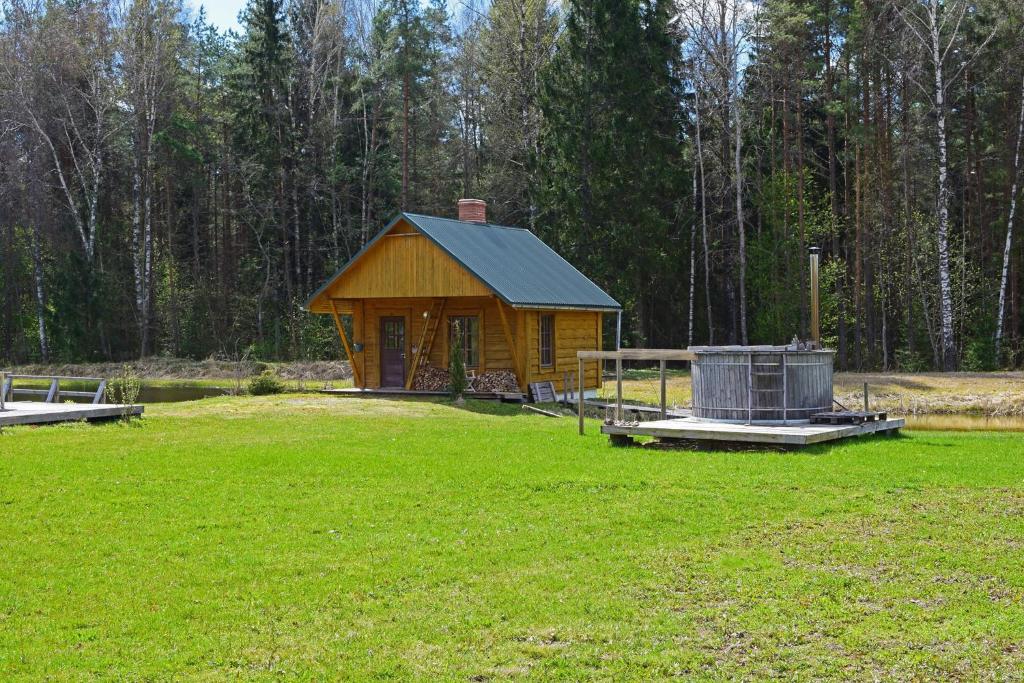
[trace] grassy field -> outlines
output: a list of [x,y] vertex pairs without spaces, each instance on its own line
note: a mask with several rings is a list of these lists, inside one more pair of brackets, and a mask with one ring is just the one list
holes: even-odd
[[1016,678],[1024,666],[1024,466],[1020,434],[916,432],[898,439],[867,440],[795,453],[710,453],[610,448],[591,422],[587,438],[576,437],[574,420],[527,415],[515,407],[470,402],[466,409],[431,403],[291,396],[221,399],[149,407],[142,423],[7,429],[0,436],[0,679],[87,678],[164,679],[420,678],[425,680],[727,678]]
[[[863,403],[863,383],[868,382],[871,408],[899,414],[958,414],[1000,416],[1024,416],[1024,372],[962,373],[835,373],[835,398],[852,409],[860,409]],[[624,372],[623,398],[653,405],[658,403],[660,392],[659,374],[656,370],[630,370]],[[688,407],[692,402],[689,372],[669,370],[666,390],[667,400],[672,406]],[[606,398],[614,398],[616,389],[614,379],[606,379],[601,395]]]

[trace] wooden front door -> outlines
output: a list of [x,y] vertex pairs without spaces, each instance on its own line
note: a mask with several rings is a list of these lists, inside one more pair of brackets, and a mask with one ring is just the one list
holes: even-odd
[[404,387],[405,381],[405,317],[381,317],[380,322],[380,386],[385,387]]

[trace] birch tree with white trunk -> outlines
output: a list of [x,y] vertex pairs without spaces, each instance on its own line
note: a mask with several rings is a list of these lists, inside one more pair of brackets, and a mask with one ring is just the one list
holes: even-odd
[[154,240],[152,199],[155,191],[155,141],[158,125],[168,109],[166,102],[168,91],[173,85],[178,28],[173,19],[181,8],[176,3],[165,0],[134,0],[125,8],[121,47],[122,80],[124,87],[124,100],[129,116],[132,146],[132,233],[131,244],[136,316],[140,357],[150,352],[150,336],[152,319]]
[[678,0],[676,21],[685,27],[689,51],[694,63],[708,65],[710,72],[708,81],[712,86],[712,93],[724,101],[721,129],[723,136],[731,132],[732,178],[737,244],[736,264],[739,302],[739,335],[741,343],[748,344],[746,273],[747,269],[746,226],[744,206],[742,99],[742,70],[749,44],[750,32],[756,22],[756,5],[745,0]]
[[995,34],[995,29],[976,47],[970,49],[963,44],[964,22],[972,20],[975,11],[974,4],[965,0],[894,0],[893,5],[914,44],[921,53],[931,72],[930,83],[914,77],[914,81],[932,108],[935,118],[935,135],[937,148],[936,201],[936,236],[940,293],[939,310],[939,323],[941,332],[942,366],[946,372],[957,368],[957,351],[953,315],[953,291],[950,268],[949,241],[950,220],[949,149],[947,126],[947,91],[977,54],[985,47]]
[[1021,144],[1021,140],[1024,135],[1024,76],[1022,78],[1020,101],[1012,176],[1007,231],[1004,247],[998,303],[996,330],[994,339],[995,355],[999,359],[1004,328],[1005,308],[1014,233],[1014,224],[1017,200]]
[[[117,130],[113,123],[116,106],[114,87],[115,50],[110,6],[103,1],[74,8],[58,5],[48,7],[45,23],[37,8],[19,4],[17,13],[29,23],[32,36],[22,56],[34,79],[15,79],[20,122],[41,140],[53,165],[52,170],[86,260],[91,266],[95,260],[99,218],[108,149]],[[17,68],[15,64],[8,63],[5,68]]]

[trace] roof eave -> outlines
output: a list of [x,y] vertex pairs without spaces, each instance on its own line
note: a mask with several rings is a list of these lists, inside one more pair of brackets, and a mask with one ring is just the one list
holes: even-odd
[[404,213],[399,213],[391,219],[387,225],[382,229],[368,242],[343,266],[335,273],[326,280],[324,284],[311,295],[301,307],[305,310],[311,312],[311,307],[314,301],[321,295],[328,290],[333,283],[352,266],[365,255],[368,250],[388,232],[401,220],[406,217]]
[[561,304],[541,303],[511,303],[510,306],[517,309],[542,310],[571,310],[584,311],[607,312],[617,312],[622,310],[622,306],[617,304],[614,306]]

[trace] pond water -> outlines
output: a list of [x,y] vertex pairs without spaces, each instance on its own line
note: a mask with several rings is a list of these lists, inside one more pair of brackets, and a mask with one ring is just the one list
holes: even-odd
[[147,386],[143,385],[140,390],[138,402],[143,404],[150,403],[181,402],[226,395],[232,393],[229,389],[218,387],[187,387],[165,386]]

